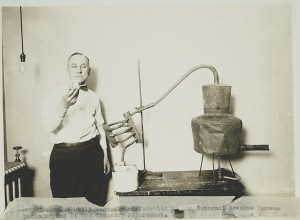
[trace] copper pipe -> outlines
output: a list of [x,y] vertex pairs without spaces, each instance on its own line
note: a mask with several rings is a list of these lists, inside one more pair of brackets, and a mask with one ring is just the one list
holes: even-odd
[[155,102],[142,107],[138,107],[136,108],[137,110],[129,114],[133,115],[149,108],[153,107],[159,103],[161,101],[173,90],[185,79],[192,73],[197,70],[202,68],[206,68],[210,69],[213,73],[214,77],[214,84],[219,84],[219,78],[218,74],[216,70],[213,66],[200,64],[202,65],[195,66],[187,72],[170,88]]

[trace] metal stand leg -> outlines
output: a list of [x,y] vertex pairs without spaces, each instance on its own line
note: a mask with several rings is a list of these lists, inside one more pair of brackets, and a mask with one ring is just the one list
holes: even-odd
[[214,152],[212,156],[213,168],[213,177],[214,185],[216,185],[215,175],[214,162]]
[[228,160],[232,170],[233,174],[235,174],[234,169],[233,171],[233,167],[231,163],[229,155],[228,156]]
[[218,178],[221,179],[222,179],[222,173],[220,165],[220,155],[218,158]]
[[200,167],[199,176],[201,176],[202,165],[203,161],[204,154],[202,154],[201,164]]

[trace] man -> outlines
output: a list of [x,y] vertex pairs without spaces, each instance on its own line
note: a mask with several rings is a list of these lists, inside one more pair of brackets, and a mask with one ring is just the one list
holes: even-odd
[[102,115],[98,96],[92,91],[87,88],[85,83],[88,78],[90,73],[89,60],[86,56],[80,53],[73,53],[68,60],[67,70],[69,77],[69,84],[63,87],[54,90],[50,92],[45,101],[43,115],[43,124],[50,134],[50,139],[54,145],[51,153],[49,166],[50,168],[50,183],[53,197],[65,198],[68,197],[85,197],[88,201],[101,206],[105,204],[105,192],[103,192],[103,187],[104,176],[110,172],[110,164],[108,158],[105,134],[102,127],[104,120]]

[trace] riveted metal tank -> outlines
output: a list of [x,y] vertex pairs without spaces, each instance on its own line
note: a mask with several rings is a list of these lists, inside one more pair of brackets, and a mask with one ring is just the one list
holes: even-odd
[[200,116],[194,117],[191,122],[192,129],[194,142],[194,151],[205,154],[226,155],[230,155],[238,153],[240,149],[240,143],[242,127],[242,121],[233,115],[229,114],[231,91],[231,86],[219,84],[214,84],[210,85],[206,85],[202,86],[203,96],[204,112],[205,114]]

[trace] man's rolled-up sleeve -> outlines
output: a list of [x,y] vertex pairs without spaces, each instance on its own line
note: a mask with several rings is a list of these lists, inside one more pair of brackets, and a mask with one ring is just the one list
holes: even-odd
[[103,131],[104,120],[101,109],[100,102],[99,103],[96,108],[95,119],[96,126],[100,134],[100,144],[103,149],[106,149],[107,147],[106,140],[106,136],[104,130]]
[[56,110],[57,107],[60,100],[59,101],[59,97],[56,97],[55,94],[48,94],[48,95],[45,100],[43,109],[42,118],[43,125],[48,132],[52,133],[58,128],[61,123],[63,119],[59,116],[57,115]]

